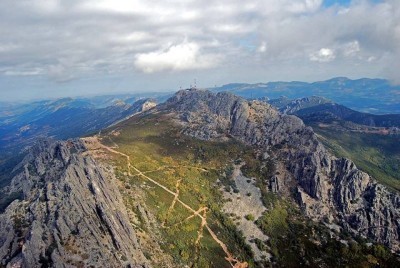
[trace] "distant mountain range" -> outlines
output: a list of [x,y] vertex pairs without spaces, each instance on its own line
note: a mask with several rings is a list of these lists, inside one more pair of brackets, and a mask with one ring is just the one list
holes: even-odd
[[328,122],[330,123],[334,120],[342,120],[371,127],[383,127],[387,128],[394,127],[400,127],[400,114],[393,114],[377,115],[369,113],[358,112],[349,108],[322,97],[313,96],[292,100],[288,99],[287,97],[283,97],[276,99],[268,100],[268,103],[278,108],[281,113],[288,114],[292,114],[301,118],[306,122]]
[[53,101],[47,101],[35,102],[30,104],[13,106],[3,110],[0,117],[0,149],[11,154],[27,145],[30,145],[39,138],[52,137],[58,139],[66,139],[80,136],[98,131],[118,121],[156,105],[157,100],[149,99],[136,99],[132,97],[124,101],[111,97],[107,97],[101,98],[99,97],[94,100],[65,98]]
[[[391,85],[387,80],[377,79],[365,79],[351,80],[347,78],[334,78],[329,80],[314,83],[296,82],[276,82],[252,84],[229,84],[211,90],[215,91],[229,91],[248,99],[262,99],[279,108],[282,113],[294,114],[302,118],[306,122],[338,119],[369,126],[383,127],[400,126],[400,116],[394,113],[400,113],[400,87]],[[121,120],[141,110],[145,100],[149,97],[153,98],[155,102],[161,103],[169,97],[172,93],[143,93],[139,94],[123,94],[77,98],[64,98],[56,100],[46,100],[29,103],[17,104],[0,102],[0,149],[12,153],[13,149],[20,149],[41,137],[53,137],[59,139],[66,139],[92,133]]]
[[217,92],[224,91],[228,91],[248,99],[255,99],[268,97],[270,99],[276,99],[282,96],[285,96],[290,99],[294,99],[301,98],[305,96],[320,96],[330,99],[335,102],[355,110],[377,114],[387,114],[400,113],[400,86],[392,86],[388,80],[380,79],[370,79],[366,78],[354,80],[342,77],[338,77],[329,80],[311,83],[301,82],[275,82],[251,84],[239,83],[233,84],[229,84],[219,87],[213,88],[212,91]]

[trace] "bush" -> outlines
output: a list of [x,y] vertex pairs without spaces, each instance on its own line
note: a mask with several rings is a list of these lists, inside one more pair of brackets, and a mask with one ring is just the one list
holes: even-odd
[[264,243],[261,239],[257,238],[255,238],[255,243],[259,250],[264,251],[268,250],[267,249],[266,245]]
[[245,219],[249,221],[254,221],[255,219],[254,215],[250,214],[249,214],[245,216]]
[[390,253],[384,246],[380,245],[376,245],[373,247],[374,255],[377,257],[386,260],[388,260],[390,256]]

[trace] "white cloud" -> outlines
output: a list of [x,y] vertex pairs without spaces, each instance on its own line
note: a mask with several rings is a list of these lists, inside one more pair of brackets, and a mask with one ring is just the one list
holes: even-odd
[[267,43],[263,41],[258,48],[258,52],[263,53],[265,53],[266,52],[268,48]]
[[292,3],[288,6],[288,10],[294,13],[301,13],[310,12],[314,12],[319,9],[322,3],[322,0],[306,0],[302,1],[292,1]]
[[171,46],[166,49],[145,53],[141,53],[136,56],[135,62],[135,66],[142,71],[148,73],[158,72],[167,70],[178,71],[207,68],[212,67],[216,64],[217,57],[212,58],[210,55],[201,55],[199,45],[192,42],[185,42],[181,44]]
[[[150,77],[142,72],[152,72],[160,76],[164,71],[178,79],[184,77],[188,70],[214,75],[217,67],[220,76],[224,75],[226,82],[243,80],[252,78],[256,81],[304,79],[313,80],[339,75],[376,76],[397,79],[396,72],[400,56],[400,0],[383,0],[377,4],[366,0],[352,1],[352,5],[324,7],[321,0],[217,0],[212,3],[200,0],[24,0],[12,1],[0,1],[0,70],[8,70],[11,75],[35,74],[53,81],[63,81],[94,76],[104,77],[109,74],[133,75],[143,82]],[[296,66],[295,72],[287,66]],[[317,66],[320,72],[314,72]],[[368,63],[373,59],[373,64]]]
[[346,57],[350,57],[356,55],[361,49],[360,50],[360,45],[358,41],[356,40],[351,42],[350,42],[346,44],[345,45],[343,49],[343,53]]
[[138,12],[136,13],[143,12],[150,12],[149,8],[148,7],[145,2],[141,1],[132,0],[128,1],[124,0],[89,0],[87,1],[82,1],[81,7],[82,7],[90,11],[94,9],[102,10],[107,12],[111,12],[130,13]]
[[4,75],[9,76],[34,76],[38,75],[43,74],[43,70],[39,69],[31,69],[27,70],[7,70],[3,72]]
[[334,50],[333,50],[329,48],[322,48],[316,52],[312,53],[309,58],[312,61],[314,61],[322,63],[325,62],[329,62],[333,61],[336,57]]

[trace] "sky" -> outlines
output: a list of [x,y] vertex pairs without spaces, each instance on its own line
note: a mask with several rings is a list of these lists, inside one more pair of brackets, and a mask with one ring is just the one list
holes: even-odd
[[304,81],[317,81],[339,76],[354,78],[368,77],[388,79],[397,85],[400,80],[400,0],[216,0],[212,1],[190,0],[1,0],[0,5],[0,101],[52,98],[66,96],[111,94],[123,92],[142,92],[175,90],[188,87],[196,80],[199,87],[211,87],[233,82]]

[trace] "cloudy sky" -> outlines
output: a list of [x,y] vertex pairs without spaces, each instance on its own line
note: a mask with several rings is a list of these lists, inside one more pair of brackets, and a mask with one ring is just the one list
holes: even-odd
[[317,81],[337,76],[386,78],[400,84],[400,0],[220,0],[216,1],[186,0],[1,0],[0,5],[0,101],[8,100],[122,92],[134,92],[173,90],[189,86],[196,77],[199,86],[208,87],[233,82],[263,82],[283,80]]

